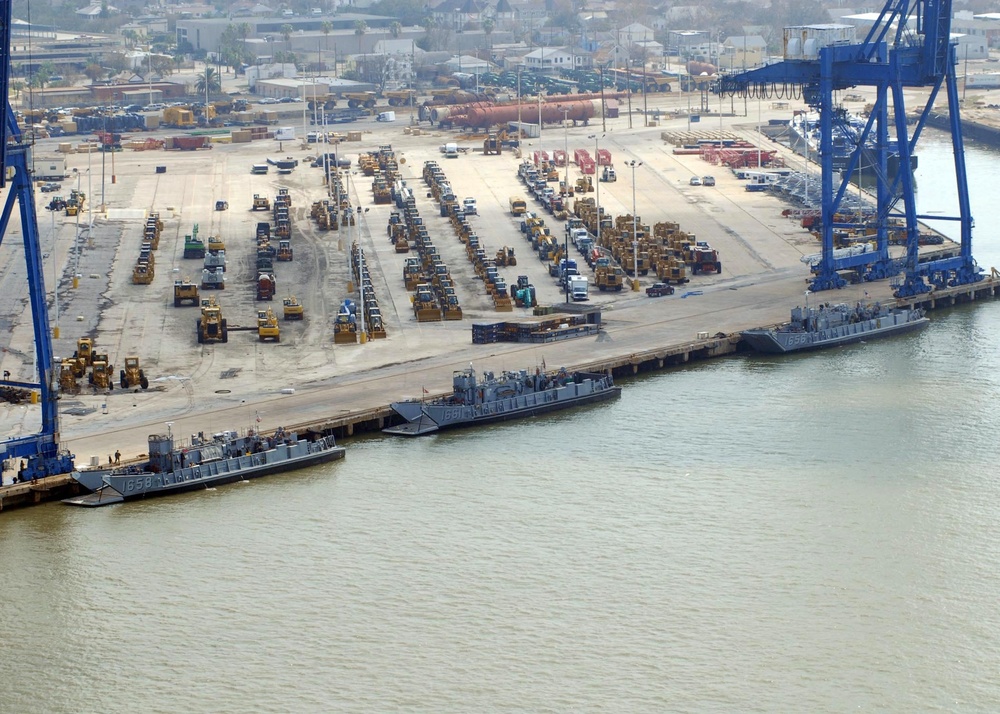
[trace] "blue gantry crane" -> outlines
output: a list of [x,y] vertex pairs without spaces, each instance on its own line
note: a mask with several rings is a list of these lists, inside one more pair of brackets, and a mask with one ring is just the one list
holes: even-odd
[[1,385],[38,391],[41,409],[41,430],[37,433],[0,441],[0,459],[22,459],[26,464],[20,475],[27,480],[70,471],[73,467],[73,456],[59,448],[57,397],[54,386],[53,352],[42,269],[42,258],[30,167],[30,146],[22,136],[9,101],[10,52],[11,40],[12,0],[0,0],[0,95],[4,100],[5,117],[0,126],[0,189],[6,189],[0,221],[0,243],[6,236],[15,205],[19,208],[29,289],[29,301],[32,318],[38,382],[23,382],[6,379],[0,380]]
[[[785,61],[721,78],[717,90],[724,94],[764,97],[801,91],[804,101],[820,113],[821,211],[821,260],[813,269],[812,291],[840,288],[847,283],[840,273],[851,271],[861,279],[871,280],[903,275],[893,281],[897,297],[920,295],[936,287],[973,283],[984,277],[971,255],[972,228],[957,87],[955,44],[950,35],[952,0],[888,0],[861,44],[837,40],[830,25],[785,28]],[[920,216],[916,213],[912,167],[913,150],[928,120],[942,85],[946,88],[950,134],[952,138],[959,215]],[[919,262],[919,222],[923,219],[959,221],[961,232],[959,255]],[[876,215],[869,220],[860,220],[840,211],[853,171],[863,165],[875,169]],[[834,103],[834,92],[858,86],[874,87],[876,94],[875,104],[860,134],[844,124],[844,111]],[[874,228],[876,250],[838,257],[834,249],[835,231]],[[848,164],[835,188],[833,139],[835,127],[852,138],[853,147]],[[929,87],[930,93],[911,131],[908,125],[903,89]],[[901,225],[905,232],[906,256],[902,261],[891,259],[888,249],[890,232]],[[891,154],[897,153],[899,168],[892,177],[888,166]],[[895,142],[889,139],[890,120],[894,128]]]

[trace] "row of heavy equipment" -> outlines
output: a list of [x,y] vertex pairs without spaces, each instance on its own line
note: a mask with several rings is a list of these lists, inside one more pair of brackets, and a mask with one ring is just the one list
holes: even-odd
[[[200,284],[201,288],[207,290],[220,290],[225,289],[226,259],[225,244],[222,238],[216,235],[209,236],[207,243],[199,237],[199,224],[193,224],[192,233],[185,235],[183,254],[183,259],[199,259],[203,261]],[[189,300],[191,297],[188,290],[187,293],[181,296],[181,300]],[[178,297],[175,284],[175,306],[178,306]]]
[[393,202],[392,192],[391,188],[399,178],[399,166],[391,145],[381,145],[377,152],[362,153],[358,160],[359,166],[364,175],[374,177],[372,182],[373,198],[375,204],[389,204]]
[[[353,279],[359,287],[365,339],[370,338],[381,339],[387,336],[381,311],[371,278],[367,260],[363,250],[356,242],[351,245],[351,262]],[[345,305],[350,304],[346,300]]]
[[160,235],[163,225],[158,213],[152,212],[146,219],[144,226],[139,255],[133,268],[131,280],[133,284],[149,285],[152,281],[154,276],[155,261],[153,251],[158,249]]
[[418,322],[462,319],[463,315],[448,268],[441,258],[416,207],[416,200],[413,192],[400,187],[395,196],[398,205],[402,202],[402,222],[405,232],[398,240],[405,240],[413,246],[419,256],[406,257],[403,269],[403,279],[407,290],[415,292],[412,298],[414,314]]
[[[623,272],[631,276],[646,275],[652,270],[662,282],[686,283],[689,279],[687,274],[689,269],[696,273],[721,273],[721,262],[716,251],[708,244],[681,230],[676,222],[662,222],[655,225],[653,231],[637,217],[629,215],[613,217],[600,210],[600,220],[596,203],[593,197],[577,197],[573,202],[573,215],[580,220],[580,225],[567,225],[567,239],[571,238],[597,273],[598,261],[601,268],[600,275],[595,281],[600,290],[621,290],[615,275],[619,264]],[[546,195],[552,196],[553,192],[541,177],[545,165],[542,157],[540,169],[529,160],[522,163],[518,171],[519,178],[527,184],[530,191],[534,186],[536,197],[544,203]],[[547,252],[551,247],[543,244],[539,250]],[[610,156],[600,158],[610,163]],[[547,260],[546,256],[540,252],[540,259]]]
[[[97,353],[92,338],[82,337],[77,340],[77,349],[71,358],[65,358],[61,360],[59,379],[60,392],[74,396],[80,392],[79,380],[86,376],[88,382],[95,391],[109,391],[114,389],[114,366],[110,364],[107,353]],[[138,387],[144,390],[148,388],[149,383],[136,355],[127,355],[125,359],[124,367],[119,374],[119,384],[122,389],[128,389]]]
[[273,204],[273,233],[271,222],[258,220],[255,231],[255,263],[251,274],[255,282],[255,300],[273,301],[276,291],[275,262],[291,262],[294,256],[291,240],[291,222],[290,217],[291,197],[287,188],[280,188]]
[[637,216],[628,215],[613,217],[600,210],[600,224],[598,233],[598,209],[592,197],[574,201],[574,213],[589,234],[599,236],[599,241],[587,244],[591,252],[587,261],[593,265],[601,258],[611,256],[630,275],[645,275],[653,271],[661,282],[681,284],[689,281],[688,270],[696,274],[722,272],[718,252],[705,242],[696,240],[695,236],[682,231],[676,222],[663,221],[655,224],[652,229]]
[[432,195],[439,203],[442,216],[447,216],[458,238],[466,247],[467,256],[472,264],[478,277],[483,280],[484,286],[494,305],[495,310],[501,312],[511,312],[513,307],[510,297],[507,293],[507,285],[505,279],[499,274],[498,265],[500,258],[505,265],[517,265],[513,249],[506,246],[497,251],[496,257],[489,256],[470,223],[470,217],[458,202],[455,194],[443,171],[435,161],[429,161],[424,164],[423,177],[430,187]]
[[339,169],[332,167],[329,173],[329,193],[333,196],[333,200],[323,200],[312,203],[310,215],[320,229],[325,230],[338,230],[340,226],[354,226],[357,222],[350,202],[349,193],[344,186]]
[[[542,218],[532,213],[524,213],[520,226],[521,230],[542,262],[547,264],[549,273],[574,301],[585,301],[589,299],[589,281],[587,277],[580,274],[576,260],[569,257],[566,253],[565,247],[572,236],[567,225],[565,239],[561,241],[549,229]],[[538,178],[546,172],[546,159],[542,159],[540,170],[530,161],[522,163],[518,171],[519,178],[529,186],[547,183]],[[558,201],[561,210],[554,215],[561,220],[568,220],[568,211],[563,208],[566,196],[554,196],[553,190],[547,187],[543,190],[534,192],[535,197],[552,213],[553,201]],[[583,182],[584,192],[593,187],[589,180]],[[564,181],[559,184],[572,195],[572,188],[567,188],[567,183]],[[560,151],[557,160],[566,161],[566,154]],[[607,271],[602,271],[602,277],[608,278]],[[620,283],[617,288],[611,288],[621,290]]]
[[[545,210],[559,220],[565,220],[568,216],[567,204],[568,200],[566,182],[560,180],[558,169],[546,160],[542,160],[538,166],[526,160],[519,166],[518,176],[525,184],[529,193],[540,203]],[[560,188],[559,192],[547,185],[551,182],[558,182]]]
[[[270,306],[257,310],[256,324],[248,327],[230,327],[215,296],[200,300],[201,313],[196,322],[196,334],[198,344],[217,343],[228,343],[228,334],[231,330],[256,331],[258,340],[262,342],[269,341],[280,342],[280,330],[277,317]],[[283,300],[283,317],[286,321],[303,319],[303,307],[296,297],[290,296]],[[175,284],[175,297],[179,285]]]

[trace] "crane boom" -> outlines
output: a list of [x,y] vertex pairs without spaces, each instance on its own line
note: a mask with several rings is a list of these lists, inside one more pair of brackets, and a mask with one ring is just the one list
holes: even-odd
[[0,221],[0,244],[6,238],[15,203],[18,207],[27,273],[38,382],[1,380],[0,384],[38,390],[41,409],[41,428],[38,433],[0,441],[0,459],[25,458],[27,464],[20,474],[22,478],[31,479],[70,471],[73,467],[72,455],[59,450],[58,411],[53,379],[53,351],[42,266],[42,258],[30,167],[30,146],[24,141],[11,106],[8,93],[10,69],[10,31],[12,16],[12,0],[0,0],[0,34],[4,43],[0,46],[0,84],[4,99],[4,118],[0,125],[0,167],[0,186],[6,189]]
[[[825,26],[785,29],[786,58],[783,62],[721,78],[718,92],[763,97],[775,86],[798,86],[806,103],[820,111],[820,160],[822,168],[821,209],[822,258],[814,269],[813,291],[842,287],[846,282],[839,273],[852,270],[860,279],[870,280],[896,276],[905,268],[905,278],[893,281],[897,296],[910,296],[929,291],[932,286],[974,283],[983,277],[971,254],[972,228],[957,87],[955,42],[951,36],[952,0],[888,0],[862,43],[833,42],[820,47],[812,32],[821,33]],[[946,89],[958,201],[958,216],[921,216],[916,213],[913,177],[914,149],[943,85]],[[871,153],[869,137],[874,129],[874,152],[870,159],[876,175],[876,213],[873,219],[877,250],[846,258],[834,257],[834,229],[859,227],[855,224],[838,222],[838,213],[852,174],[864,154]],[[855,147],[846,170],[835,192],[831,136],[842,110],[834,104],[834,92],[857,86],[874,87],[877,97],[865,129],[852,137]],[[962,245],[958,256],[919,262],[919,219],[930,219],[959,221]],[[928,86],[931,90],[911,132],[905,107],[903,88]],[[890,225],[902,222],[906,238],[906,257],[902,261],[890,259],[888,248]],[[888,170],[891,141],[887,130],[893,124],[899,169],[893,178]],[[813,50],[789,56],[788,47],[803,48],[811,41]]]

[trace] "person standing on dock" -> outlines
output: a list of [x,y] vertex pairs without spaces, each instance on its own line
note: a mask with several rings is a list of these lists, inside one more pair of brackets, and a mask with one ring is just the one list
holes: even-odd
[[119,450],[116,450],[115,454],[114,455],[114,463],[115,465],[119,465],[120,461],[120,457],[121,455]]

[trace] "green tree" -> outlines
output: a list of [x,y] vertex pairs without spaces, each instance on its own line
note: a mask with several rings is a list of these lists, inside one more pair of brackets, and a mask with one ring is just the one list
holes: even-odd
[[196,92],[200,95],[210,94],[221,90],[221,84],[220,79],[215,69],[207,66],[203,73],[199,75],[196,84]]
[[174,59],[163,55],[154,55],[151,59],[151,68],[153,73],[161,77],[165,77],[171,75],[173,72]]
[[237,30],[242,42],[242,49],[245,57],[248,53],[246,43],[247,39],[253,28],[252,27],[249,22],[244,22],[237,24]]
[[287,49],[291,50],[290,43],[290,38],[294,28],[289,24],[282,24],[279,30],[284,39]]
[[83,74],[93,83],[97,81],[104,73],[104,69],[100,64],[94,63],[90,63],[86,65]]
[[389,29],[391,35],[394,39],[398,39],[401,33],[403,26],[399,21],[393,21],[390,25]]

